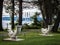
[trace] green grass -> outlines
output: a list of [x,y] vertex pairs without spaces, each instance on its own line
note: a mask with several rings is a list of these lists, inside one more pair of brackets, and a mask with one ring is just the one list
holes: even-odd
[[41,32],[32,31],[28,31],[30,32],[23,33],[18,35],[18,38],[26,39],[23,41],[16,42],[10,41],[3,41],[3,39],[7,37],[3,36],[0,36],[0,45],[60,45],[60,33],[53,33],[54,36],[49,37],[51,36],[43,36],[39,35],[40,33]]

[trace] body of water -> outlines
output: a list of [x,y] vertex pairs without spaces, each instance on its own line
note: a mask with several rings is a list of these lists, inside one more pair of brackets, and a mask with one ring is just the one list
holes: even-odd
[[[2,18],[3,28],[7,28],[7,24],[8,24],[8,28],[11,28],[11,25],[9,24],[11,21],[11,20],[10,16],[3,16]],[[26,24],[25,23],[29,24],[33,23],[32,19],[27,17],[28,18],[22,18],[22,24]],[[15,23],[18,19],[18,17],[16,16],[14,16],[14,21]],[[37,18],[39,22],[40,21],[43,19],[40,17]]]

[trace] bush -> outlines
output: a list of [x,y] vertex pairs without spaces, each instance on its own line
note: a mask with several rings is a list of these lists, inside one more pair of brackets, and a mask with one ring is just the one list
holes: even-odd
[[23,24],[25,25],[21,28],[25,29],[28,29],[30,26],[28,24]]
[[6,33],[8,29],[7,28],[3,30],[5,31]]
[[41,27],[41,21],[39,22],[37,22],[37,24],[32,23],[31,25],[25,24],[24,25],[22,28],[25,29],[41,29],[42,25]]

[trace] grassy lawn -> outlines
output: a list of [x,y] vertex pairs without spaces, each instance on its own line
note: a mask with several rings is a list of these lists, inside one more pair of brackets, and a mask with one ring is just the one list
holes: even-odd
[[19,34],[18,37],[19,38],[25,39],[26,40],[17,42],[9,41],[3,41],[2,39],[6,38],[4,37],[6,36],[0,36],[0,45],[60,45],[60,33],[53,33],[54,36],[49,37],[51,36],[43,36],[39,35],[40,33],[41,32],[31,31],[27,31],[29,32]]

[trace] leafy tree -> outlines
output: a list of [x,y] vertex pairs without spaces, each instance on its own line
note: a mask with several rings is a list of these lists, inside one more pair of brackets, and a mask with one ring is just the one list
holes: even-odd
[[58,32],[58,29],[60,21],[60,4],[59,3],[60,1],[56,0],[55,0],[55,4],[53,5],[55,5],[56,13],[56,17],[54,25],[52,29],[53,32]]
[[40,21],[38,20],[38,16],[41,14],[37,12],[36,11],[35,15],[34,15],[31,17],[33,22],[31,25],[32,27],[30,28],[34,27],[32,28],[36,28],[35,29],[40,27],[41,29],[42,24],[41,26],[42,22],[41,24],[42,20]]
[[[57,19],[53,21],[55,21],[54,25],[52,29],[53,32],[57,32],[60,20],[59,21],[60,17],[60,14],[59,16],[60,12],[60,5],[59,7],[60,3],[59,4],[60,1],[58,0],[38,0],[39,2],[40,8],[42,12],[43,18],[46,25],[51,25],[53,23],[51,23],[53,19],[54,16],[58,17],[56,18]],[[45,18],[44,19],[44,17],[45,17]]]
[[37,21],[37,16],[40,14],[37,12],[36,11],[35,15],[34,15],[31,17],[34,23],[34,25],[37,25],[38,19]]
[[11,20],[11,29],[14,29],[14,13],[15,15],[14,9],[15,11],[14,4],[14,0],[10,0],[8,1],[9,0],[5,1],[8,2],[4,4],[7,4],[5,6],[6,12],[10,14]]

